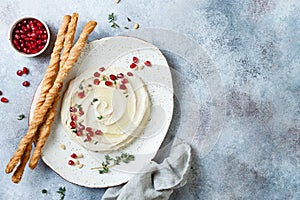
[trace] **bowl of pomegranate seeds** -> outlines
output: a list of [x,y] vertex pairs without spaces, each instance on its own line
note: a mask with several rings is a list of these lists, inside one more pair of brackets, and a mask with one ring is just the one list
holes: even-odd
[[23,17],[15,21],[11,27],[9,34],[9,37],[10,43],[13,49],[20,54],[26,57],[33,57],[39,55],[43,52],[44,52],[48,45],[50,40],[50,33],[47,25],[41,20],[35,17],[27,16],[29,17]]

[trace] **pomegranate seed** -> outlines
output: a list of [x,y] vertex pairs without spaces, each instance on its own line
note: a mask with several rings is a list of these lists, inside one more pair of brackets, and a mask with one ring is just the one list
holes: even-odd
[[14,45],[18,45],[18,41],[15,39],[14,38],[13,43]]
[[75,128],[76,128],[76,124],[73,120],[72,122],[71,120],[70,125],[72,129]]
[[121,83],[125,84],[129,82],[128,79],[124,78],[121,82]]
[[87,127],[86,130],[87,131],[89,132],[93,130],[92,129],[91,127]]
[[29,69],[27,67],[23,67],[23,73],[25,74],[29,74]]
[[80,125],[79,128],[80,132],[81,131],[85,129],[85,126],[84,125]]
[[25,81],[21,84],[26,87],[30,86],[30,82],[26,81]]
[[106,68],[103,67],[99,68],[99,71],[103,72],[105,69]]
[[121,84],[120,87],[120,89],[124,90],[128,89],[127,88],[125,84]]
[[82,134],[83,136],[82,131],[77,131],[76,134],[78,136],[82,136]]
[[77,112],[77,108],[73,107],[70,107],[70,112]]
[[91,138],[88,134],[86,140],[87,141],[91,141]]
[[2,95],[3,94],[1,90],[0,91],[0,95]]
[[69,160],[68,163],[68,165],[72,165],[71,166],[75,164],[73,160]]
[[80,110],[79,113],[81,116],[84,115],[84,111],[82,110]]
[[113,81],[117,79],[118,78],[114,75],[112,74],[109,76],[112,81],[113,79]]
[[23,71],[21,70],[17,70],[16,74],[19,76],[22,76],[23,75]]
[[95,133],[97,135],[101,135],[103,132],[100,130],[96,130]]
[[113,83],[110,81],[105,81],[105,85],[108,86],[112,86]]
[[132,69],[136,68],[137,65],[134,63],[133,62],[130,66],[131,70]]
[[69,156],[75,159],[76,157],[77,159],[77,155],[74,153],[73,153]]
[[43,27],[43,24],[40,22],[35,23],[38,25],[36,26]]
[[72,115],[71,118],[72,121],[77,121],[77,116],[76,115]]
[[3,103],[8,103],[9,101],[7,98],[3,97],[1,99],[2,104]]
[[122,73],[120,73],[116,76],[119,78],[123,78],[124,76],[124,74]]
[[94,75],[95,77],[99,77],[100,75],[100,73],[99,72],[95,72]]
[[129,76],[133,76],[133,73],[131,72],[127,72],[128,77]]
[[94,132],[93,131],[89,131],[89,136],[93,137],[94,136]]
[[150,66],[152,65],[150,61],[145,61],[144,64],[149,67]]
[[100,80],[98,79],[94,79],[94,83],[95,85],[99,85],[100,84]]
[[85,96],[84,92],[79,92],[78,95],[78,97],[82,99],[82,98],[86,97]]
[[138,62],[138,58],[137,57],[133,57],[132,61],[133,59],[133,63],[137,63]]

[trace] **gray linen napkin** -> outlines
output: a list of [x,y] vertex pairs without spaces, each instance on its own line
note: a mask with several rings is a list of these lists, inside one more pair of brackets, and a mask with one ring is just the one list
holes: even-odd
[[129,180],[126,184],[107,189],[105,193],[102,198],[102,200],[130,200],[169,199],[170,195],[172,194],[174,189],[181,187],[185,185],[188,172],[190,168],[191,148],[188,144],[184,143],[179,139],[175,138],[173,143],[168,157],[160,164],[153,161],[144,168],[141,173],[138,174]]

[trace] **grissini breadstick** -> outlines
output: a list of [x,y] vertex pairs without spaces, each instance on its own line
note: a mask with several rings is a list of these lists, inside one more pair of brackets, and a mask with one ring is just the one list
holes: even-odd
[[33,117],[33,119],[25,136],[21,141],[15,153],[8,164],[6,168],[6,173],[13,170],[24,153],[28,144],[31,143],[34,136],[38,128],[42,124],[45,115],[57,96],[60,92],[62,87],[63,82],[65,79],[68,73],[74,65],[78,59],[89,35],[94,29],[97,24],[98,23],[94,21],[89,21],[85,26],[78,40],[72,49],[71,48],[70,54],[62,70],[58,74],[54,83],[52,87],[46,95],[46,99],[44,103],[39,110]]
[[64,41],[64,46],[63,51],[61,57],[60,64],[59,62],[60,69],[62,68],[66,61],[68,57],[73,44],[75,32],[76,32],[76,28],[78,19],[78,13],[73,13],[71,20],[68,26],[68,30]]
[[41,158],[42,149],[46,142],[50,134],[51,125],[54,119],[56,114],[56,110],[58,102],[59,102],[60,96],[58,95],[55,100],[52,107],[48,110],[46,117],[45,116],[46,121],[40,126],[39,131],[39,136],[33,153],[29,162],[29,166],[32,170],[33,169],[37,166],[40,156]]
[[58,32],[52,54],[51,53],[50,63],[47,69],[44,77],[42,83],[41,91],[38,102],[36,105],[35,111],[33,112],[38,112],[38,111],[40,107],[44,102],[46,97],[46,95],[52,86],[55,79],[59,70],[60,54],[64,44],[65,38],[66,32],[67,34],[68,25],[71,19],[71,15],[65,15],[63,19],[63,22]]
[[[46,95],[52,86],[55,79],[57,75],[57,73],[59,69],[60,53],[63,47],[65,35],[67,31],[67,28],[71,18],[71,16],[67,15],[65,15],[61,26],[58,32],[57,37],[50,60],[50,63],[47,69],[44,77],[42,82],[41,93],[37,104],[34,112],[34,116],[36,114],[44,102],[46,97]],[[23,151],[17,159],[11,159],[5,170],[6,173],[11,173],[14,169],[15,167],[18,163],[24,151]],[[31,145],[31,142],[28,143]]]
[[19,183],[23,175],[24,170],[27,163],[30,157],[30,154],[32,149],[32,145],[31,143],[27,145],[26,150],[26,151],[22,156],[20,163],[14,173],[12,177],[12,181],[15,183]]
[[[45,143],[49,136],[50,132],[51,125],[54,119],[56,112],[56,107],[57,103],[59,100],[59,95],[58,98],[55,100],[54,104],[51,109],[49,109],[45,118],[45,121],[38,130],[36,136],[37,141],[36,142],[36,146],[33,153],[29,163],[29,168],[34,169],[37,165],[38,161],[41,155],[41,151]],[[68,30],[65,36],[65,38],[63,47],[63,51],[61,55],[61,59],[59,65],[59,67],[60,71],[68,57],[73,44],[78,18],[78,13],[73,13],[70,23],[68,25]]]

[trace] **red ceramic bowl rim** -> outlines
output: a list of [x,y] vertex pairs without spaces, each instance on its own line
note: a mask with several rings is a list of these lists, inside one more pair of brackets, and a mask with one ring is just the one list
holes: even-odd
[[[49,44],[50,40],[50,34],[49,29],[46,23],[40,19],[36,17],[32,16],[23,16],[14,21],[10,27],[9,34],[9,41],[10,45],[14,51],[23,56],[28,57],[34,57],[39,55],[45,51]],[[38,52],[34,54],[26,54],[16,49],[13,43],[12,42],[12,35],[13,31],[17,24],[18,23],[23,20],[28,18],[32,18],[37,20],[43,24],[47,32],[47,41],[43,49],[42,49]]]

